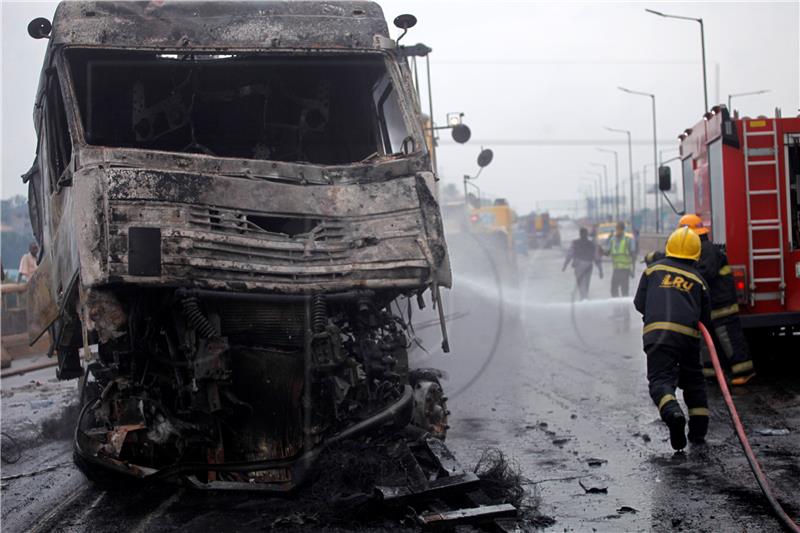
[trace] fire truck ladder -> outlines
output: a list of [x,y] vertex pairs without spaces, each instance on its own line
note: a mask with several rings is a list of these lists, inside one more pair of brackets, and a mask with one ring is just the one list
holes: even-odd
[[[748,131],[748,120],[743,121],[748,234],[749,283],[750,305],[754,305],[756,301],[771,300],[779,300],[783,306],[785,297],[785,287],[783,230],[780,214],[780,177],[778,155],[777,124],[773,121],[771,130]],[[764,234],[772,233],[777,236],[777,248],[755,248],[756,232],[760,235],[759,242],[775,242]],[[759,174],[757,178],[751,177],[751,168],[758,166],[765,166],[772,169],[773,183],[768,183],[769,177],[765,174]],[[772,136],[772,147],[755,148],[750,146],[753,142],[753,137]],[[761,202],[760,218],[753,219],[753,205],[754,197],[767,196],[767,202]],[[756,292],[758,285],[778,283],[779,292]],[[765,268],[771,263],[777,263],[779,276],[774,278],[775,269]],[[760,277],[758,273],[766,271],[771,273]],[[752,188],[753,183],[764,184],[760,187]],[[774,198],[774,202],[769,202],[769,198]],[[771,159],[762,159],[769,155]],[[772,206],[765,209],[765,205]]]

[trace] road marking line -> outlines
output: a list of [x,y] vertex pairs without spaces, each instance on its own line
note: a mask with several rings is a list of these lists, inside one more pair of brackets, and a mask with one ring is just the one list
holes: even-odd
[[66,498],[59,504],[39,518],[36,524],[32,525],[28,531],[32,533],[46,532],[51,530],[50,523],[56,518],[73,503],[90,490],[88,486],[84,486],[79,490]]
[[147,527],[153,519],[161,517],[170,505],[171,506],[183,493],[185,489],[181,488],[169,498],[161,503],[155,510],[147,514],[141,522],[133,529],[129,530],[129,533],[142,533],[147,530]]
[[79,521],[82,525],[84,522],[92,512],[99,504],[101,500],[105,497],[107,493],[106,491],[102,491],[88,507],[81,515]]

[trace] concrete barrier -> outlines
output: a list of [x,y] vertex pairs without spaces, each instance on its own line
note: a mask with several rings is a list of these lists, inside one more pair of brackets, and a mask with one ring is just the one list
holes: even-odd
[[0,286],[0,295],[2,299],[0,306],[0,329],[2,333],[0,340],[2,359],[2,369],[10,366],[12,360],[28,356],[42,354],[48,350],[50,342],[49,335],[45,334],[32,346],[28,346],[27,289],[27,284],[21,283],[5,283]]
[[663,251],[667,239],[670,234],[658,233],[645,233],[643,232],[639,234],[638,243],[639,256],[642,257],[648,253],[654,251]]

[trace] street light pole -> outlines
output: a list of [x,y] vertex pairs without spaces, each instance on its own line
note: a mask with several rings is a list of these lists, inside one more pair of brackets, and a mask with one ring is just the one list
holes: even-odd
[[614,154],[615,168],[615,197],[614,202],[615,218],[616,222],[620,220],[620,208],[619,203],[620,187],[619,176],[618,155],[617,151],[608,149],[600,148],[596,148],[600,151]]
[[667,14],[650,9],[645,9],[646,12],[665,18],[669,18],[699,22],[700,27],[702,62],[703,76],[704,106],[703,115],[708,111],[709,107],[708,101],[707,86],[706,56],[705,51],[704,26],[702,18],[697,18]]
[[606,126],[605,129],[612,132],[623,133],[627,134],[628,145],[630,190],[630,223],[633,224],[633,219],[635,210],[634,203],[634,186],[632,160],[632,146],[631,133],[629,130],[612,128]]
[[588,183],[590,188],[590,192],[592,199],[592,206],[593,208],[589,214],[589,217],[593,220],[597,221],[597,210],[598,206],[597,199],[599,195],[599,190],[597,182],[598,180],[586,177],[581,179],[581,183]]
[[647,171],[647,164],[644,164],[642,168],[641,183],[641,193],[642,207],[643,225],[646,220],[645,212],[647,208],[647,195],[646,191]]
[[756,95],[768,93],[771,91],[767,89],[765,90],[761,90],[748,92],[738,93],[729,94],[727,99],[728,103],[728,108],[729,112],[732,112],[731,101],[733,97]]
[[589,172],[594,177],[595,181],[596,193],[596,198],[595,221],[599,222],[602,217],[601,208],[602,186],[601,188],[602,176],[599,172]]
[[656,219],[656,233],[660,232],[660,204],[658,194],[658,164],[657,141],[656,110],[655,99],[655,95],[651,93],[636,91],[622,87],[618,87],[619,90],[631,94],[650,97],[652,102],[653,128],[653,163],[655,171],[654,181],[655,185],[654,196],[655,194],[654,204]]
[[[590,165],[604,168],[603,169],[603,194],[602,203],[606,204],[609,193],[608,184],[607,165],[600,163],[590,163]],[[610,208],[603,210],[604,217],[609,214],[610,217]]]
[[702,58],[703,78],[704,100],[704,115],[709,109],[707,86],[706,54],[705,53],[704,25],[702,18],[701,18],[695,20],[700,24],[701,38],[701,50]]

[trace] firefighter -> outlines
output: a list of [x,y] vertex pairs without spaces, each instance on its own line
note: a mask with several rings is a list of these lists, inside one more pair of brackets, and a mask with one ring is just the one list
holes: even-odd
[[612,297],[622,296],[626,298],[629,294],[630,279],[633,277],[633,267],[635,255],[635,248],[631,239],[625,235],[625,223],[621,221],[617,223],[615,234],[609,237],[605,248],[605,255],[610,255],[612,260],[613,270],[611,281],[611,293]]
[[576,279],[576,283],[579,294],[580,300],[586,300],[588,296],[589,287],[594,264],[596,264],[600,278],[603,279],[603,274],[599,248],[593,241],[588,238],[588,231],[585,227],[581,227],[579,231],[579,238],[573,241],[565,259],[562,269],[562,273],[571,262],[573,266]]
[[[725,355],[731,370],[731,384],[738,386],[744,385],[755,376],[754,368],[738,314],[738,303],[734,280],[726,254],[709,240],[709,229],[703,225],[702,218],[695,214],[686,214],[679,220],[678,227],[687,226],[701,238],[701,255],[696,266],[709,287],[711,306],[712,333],[719,352]],[[703,345],[702,356],[704,376],[714,379],[714,371],[711,365],[707,351]],[[660,251],[648,255],[648,259],[659,258]]]
[[706,283],[693,265],[700,256],[701,248],[700,238],[686,226],[671,233],[666,246],[666,256],[650,265],[642,275],[634,300],[635,307],[643,316],[643,344],[647,359],[647,374],[650,395],[670,433],[670,441],[674,450],[682,450],[686,445],[686,418],[675,396],[676,386],[682,389],[689,416],[689,441],[698,444],[704,442],[708,427],[708,411],[706,391],[700,359],[701,334],[697,323],[710,324],[710,302]]

